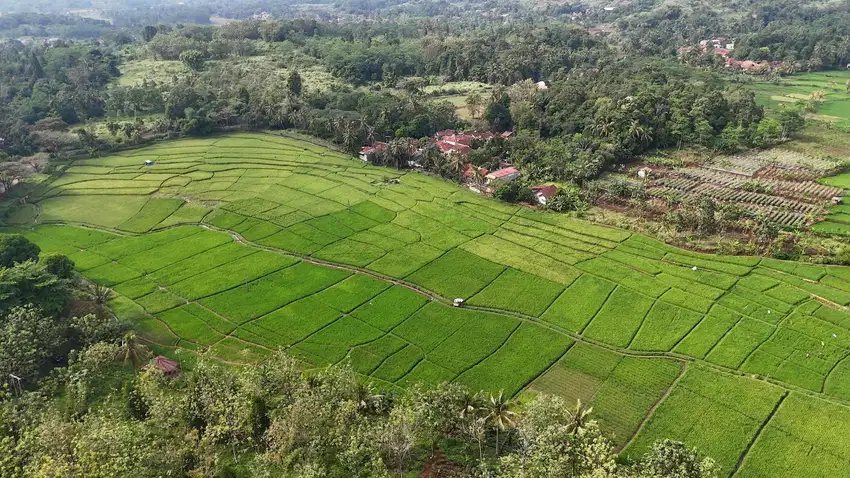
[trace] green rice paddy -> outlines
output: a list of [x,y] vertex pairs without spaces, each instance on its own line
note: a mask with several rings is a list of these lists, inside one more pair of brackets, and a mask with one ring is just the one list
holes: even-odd
[[768,81],[750,83],[745,86],[754,91],[758,102],[771,108],[776,108],[786,104],[793,104],[799,101],[807,101],[816,93],[821,92],[825,95],[817,101],[817,110],[813,117],[817,119],[835,124],[842,127],[850,126],[850,94],[845,84],[850,78],[850,71],[844,70],[831,70],[811,73],[797,74],[782,78]]
[[[347,361],[365,378],[384,390],[453,380],[477,389],[515,394],[545,392],[591,403],[600,422],[628,456],[642,453],[656,438],[670,437],[700,448],[716,459],[725,473],[746,476],[844,476],[850,452],[834,431],[850,424],[850,311],[850,269],[756,258],[706,255],[680,250],[636,234],[488,200],[437,178],[370,166],[312,144],[270,135],[237,134],[212,138],[174,141],[111,156],[73,161],[29,192],[25,212],[9,206],[6,230],[25,234],[45,251],[69,254],[84,277],[115,289],[112,308],[158,351],[191,363],[200,353],[233,364],[256,364],[281,347],[311,368]],[[450,306],[454,298],[466,299],[464,309]],[[777,448],[785,451],[782,459],[767,459]]]

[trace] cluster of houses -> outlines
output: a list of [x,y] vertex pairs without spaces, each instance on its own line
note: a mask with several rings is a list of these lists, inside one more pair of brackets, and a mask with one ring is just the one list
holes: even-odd
[[741,70],[747,72],[758,72],[770,70],[772,67],[781,65],[781,62],[775,62],[776,64],[768,62],[758,62],[750,60],[736,60],[730,56],[731,51],[735,49],[735,44],[724,37],[720,37],[708,40],[701,40],[698,47],[681,47],[677,51],[680,55],[694,51],[699,51],[705,54],[713,54],[718,55],[724,59],[726,68]]
[[[502,138],[506,139],[512,135],[510,131],[499,134],[488,132],[480,132],[458,133],[453,130],[443,130],[438,132],[430,140],[439,150],[443,155],[458,155],[463,158],[466,158],[471,150],[474,141],[489,141],[498,138]],[[368,161],[371,154],[383,153],[387,151],[388,143],[378,141],[370,146],[364,146],[361,150],[359,156],[362,161]],[[416,167],[412,163],[410,167]]]
[[[501,133],[483,132],[474,132],[460,133],[453,130],[438,131],[430,140],[443,155],[455,155],[465,160],[471,151],[473,143],[477,141],[484,142],[499,138],[508,139],[513,133],[509,131]],[[470,190],[482,194],[492,194],[493,190],[492,185],[498,182],[510,182],[520,178],[520,171],[508,162],[501,161],[498,169],[491,171],[474,165],[467,161],[464,165],[462,177],[463,182]],[[537,204],[544,205],[559,192],[556,185],[539,185],[531,188]],[[382,142],[376,142],[369,146],[365,146],[360,150],[359,158],[366,163],[372,155],[385,153],[388,148],[388,143]],[[414,168],[422,167],[414,160],[410,160],[408,166]]]

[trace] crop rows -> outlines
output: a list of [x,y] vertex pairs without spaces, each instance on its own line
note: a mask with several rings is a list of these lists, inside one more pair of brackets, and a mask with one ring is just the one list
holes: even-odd
[[[813,201],[818,199],[827,200],[842,194],[842,189],[834,187],[823,185],[814,181],[763,179],[759,183],[771,188],[771,193],[786,196],[796,199]],[[706,182],[734,189],[740,189],[742,185],[753,180],[749,177],[703,168],[683,168],[675,171],[675,175],[682,179],[691,179],[697,182]],[[669,186],[669,184],[661,183]]]
[[743,203],[780,208],[802,213],[812,213],[821,209],[816,205],[760,193],[720,187],[709,184],[703,184],[691,191],[695,194],[705,195],[719,200],[738,204]]
[[791,150],[780,148],[774,148],[769,150],[753,153],[748,153],[727,157],[719,157],[712,161],[707,167],[715,170],[741,174],[752,177],[759,169],[770,166],[787,167],[799,167],[817,171],[823,175],[841,165],[828,159],[815,157]]
[[[237,135],[215,140],[188,140],[118,156],[77,161],[38,198],[32,198],[48,221],[78,223],[140,234],[122,236],[74,226],[46,225],[20,229],[46,251],[69,254],[82,274],[117,291],[112,307],[161,352],[184,357],[204,352],[227,362],[255,364],[282,347],[312,368],[350,359],[358,372],[382,388],[455,380],[474,389],[503,390],[511,396],[527,387],[591,401],[605,427],[624,445],[658,400],[664,400],[628,450],[639,449],[653,436],[684,436],[697,445],[714,434],[725,444],[710,453],[732,467],[766,415],[726,401],[713,387],[723,374],[690,370],[664,399],[681,370],[680,361],[623,357],[616,348],[657,355],[672,352],[714,365],[844,399],[850,398],[850,363],[846,361],[850,314],[835,305],[850,306],[850,274],[847,269],[757,258],[707,255],[677,249],[642,236],[591,224],[564,215],[544,214],[490,201],[431,177],[366,166],[310,145],[259,135]],[[705,422],[683,430],[675,427],[716,412],[719,424],[740,423],[740,437]],[[134,181],[160,182],[155,197],[131,192]],[[759,398],[761,381],[741,378],[738,388]],[[698,417],[684,416],[689,404],[709,411]],[[466,299],[468,310],[445,305],[454,298]],[[154,167],[141,166],[142,158],[155,159]],[[72,187],[95,181],[98,188]]]

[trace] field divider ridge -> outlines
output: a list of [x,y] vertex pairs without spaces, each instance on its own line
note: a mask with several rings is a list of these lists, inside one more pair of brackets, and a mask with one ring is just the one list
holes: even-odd
[[679,373],[675,379],[670,384],[664,392],[653,404],[649,409],[628,438],[620,445],[615,449],[618,454],[624,450],[639,434],[650,419],[656,410],[666,399],[672,392],[677,384],[684,376],[687,370],[687,362],[682,362]]
[[777,412],[784,401],[788,397],[791,392],[787,390],[779,399],[771,411],[761,424],[741,454],[735,466],[729,476],[734,476],[739,470],[748,453],[759,437],[764,429]]

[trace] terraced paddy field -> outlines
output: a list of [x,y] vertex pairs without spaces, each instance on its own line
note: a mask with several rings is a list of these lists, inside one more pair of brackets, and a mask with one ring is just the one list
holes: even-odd
[[845,83],[850,79],[850,71],[844,70],[826,71],[791,75],[786,77],[767,81],[748,83],[745,87],[754,91],[758,102],[771,108],[777,108],[784,104],[793,104],[799,101],[807,101],[816,93],[823,93],[823,97],[817,100],[817,112],[812,116],[817,119],[829,122],[841,127],[850,126],[850,95]]
[[[850,268],[821,266],[768,259],[703,255],[670,247],[645,237],[555,214],[545,214],[488,200],[444,181],[418,174],[373,167],[311,144],[269,135],[239,135],[176,141],[105,157],[73,161],[48,181],[12,190],[19,197],[6,200],[7,220],[46,251],[68,254],[85,277],[115,290],[112,307],[161,353],[179,357],[187,365],[202,352],[227,363],[255,365],[277,348],[285,348],[311,369],[348,360],[361,375],[381,389],[454,381],[479,389],[516,394],[553,393],[590,403],[603,426],[628,455],[640,453],[657,438],[669,437],[697,446],[716,459],[726,474],[740,476],[847,476],[850,452],[840,433],[850,424]],[[467,300],[464,309],[449,306],[455,297]]]

